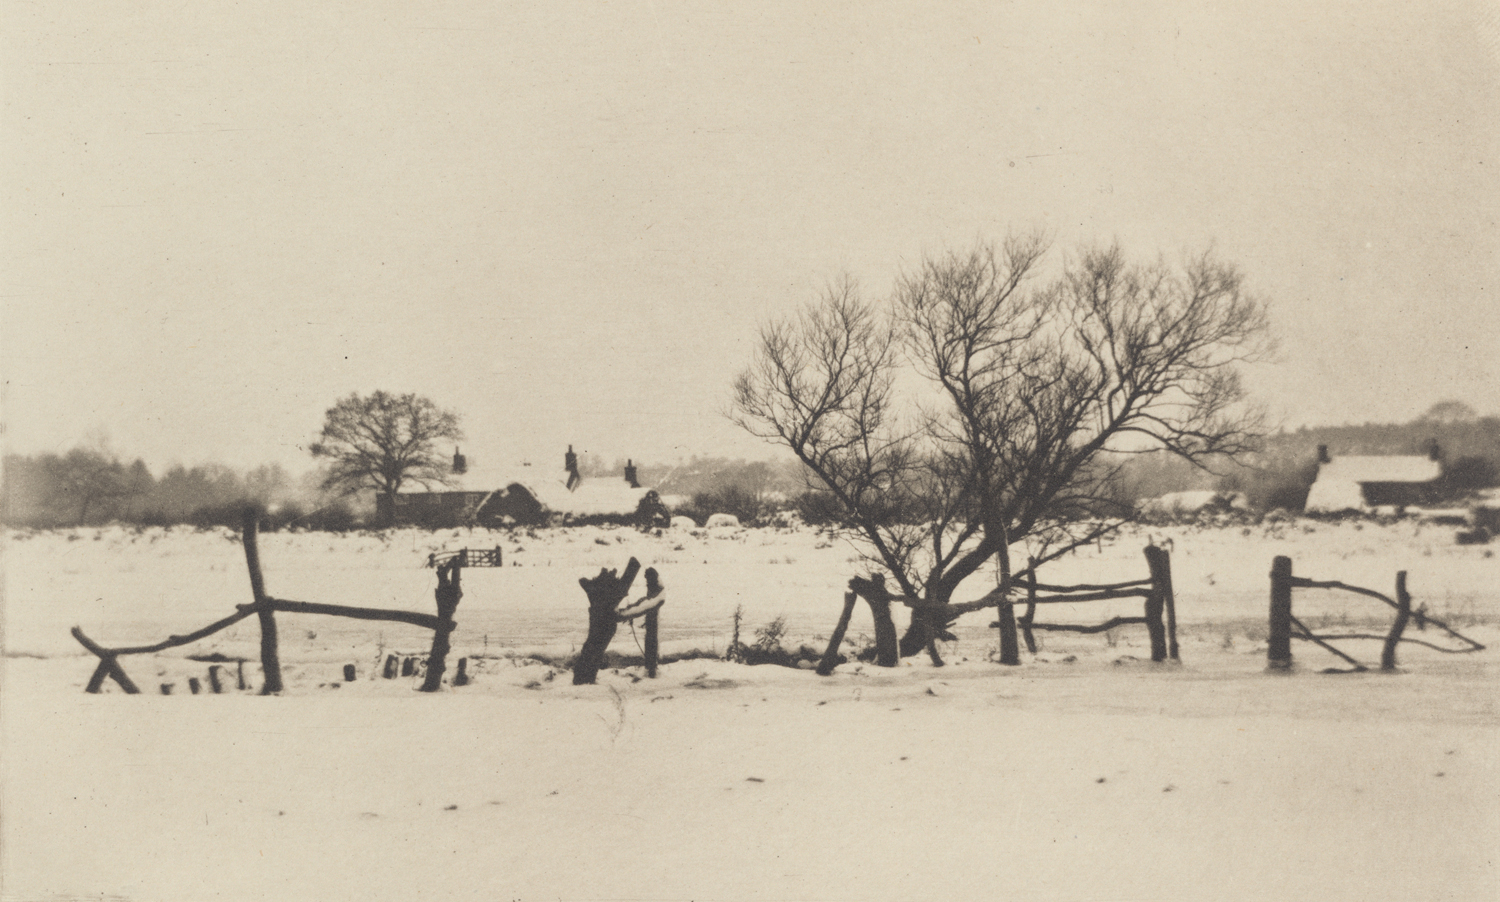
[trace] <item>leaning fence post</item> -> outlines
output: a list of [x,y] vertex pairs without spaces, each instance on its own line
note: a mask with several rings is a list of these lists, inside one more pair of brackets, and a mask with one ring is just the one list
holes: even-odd
[[[1159,606],[1153,619],[1152,599],[1148,598],[1146,605],[1147,625],[1152,637],[1153,660],[1179,660],[1179,651],[1176,633],[1175,602],[1172,586],[1170,568],[1170,557],[1166,549],[1149,544],[1144,550],[1152,583],[1152,596]],[[1161,616],[1164,612],[1166,617],[1164,644],[1164,655],[1157,657],[1157,630],[1161,628]]]
[[283,691],[282,677],[279,662],[277,627],[274,617],[274,609],[265,593],[263,578],[258,555],[257,534],[258,526],[256,510],[248,508],[243,512],[242,527],[242,537],[253,597],[261,629],[261,658],[264,677],[264,683],[260,694],[265,695]]
[[1381,668],[1385,671],[1395,670],[1397,665],[1397,647],[1411,614],[1411,599],[1406,587],[1407,571],[1398,571],[1396,579],[1396,596],[1398,604],[1397,615],[1385,642],[1382,654]]
[[1290,642],[1291,636],[1292,602],[1292,560],[1286,556],[1275,556],[1269,578],[1271,582],[1267,657],[1269,670],[1289,670],[1293,662]]
[[832,674],[838,663],[839,650],[850,622],[858,597],[854,592],[850,591],[844,594],[844,605],[826,650],[816,670],[817,675],[828,676]]

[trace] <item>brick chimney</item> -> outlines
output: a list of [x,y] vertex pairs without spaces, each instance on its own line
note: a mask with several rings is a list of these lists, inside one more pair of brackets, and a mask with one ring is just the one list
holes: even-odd
[[453,457],[452,468],[453,475],[461,475],[467,472],[467,465],[465,456],[461,454],[459,449],[456,447]]
[[637,476],[637,469],[633,464],[632,460],[628,459],[624,469],[624,478],[631,488],[639,488],[639,484]]
[[581,476],[578,470],[578,459],[570,443],[565,454],[565,468],[568,474],[566,484],[570,491],[574,489],[578,485],[581,480]]

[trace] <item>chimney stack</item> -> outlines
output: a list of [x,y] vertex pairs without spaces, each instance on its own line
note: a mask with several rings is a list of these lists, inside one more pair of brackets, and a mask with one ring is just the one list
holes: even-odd
[[639,488],[637,473],[637,469],[633,464],[632,460],[628,459],[624,469],[624,477],[631,488]]
[[581,476],[578,471],[578,459],[570,443],[565,456],[565,466],[567,473],[567,488],[571,491],[578,485],[581,480]]
[[1320,444],[1318,447],[1318,462],[1321,464],[1326,464],[1331,462],[1327,444]]
[[467,467],[465,456],[461,454],[459,448],[455,447],[455,451],[453,456],[452,469],[453,474],[460,475],[466,473]]

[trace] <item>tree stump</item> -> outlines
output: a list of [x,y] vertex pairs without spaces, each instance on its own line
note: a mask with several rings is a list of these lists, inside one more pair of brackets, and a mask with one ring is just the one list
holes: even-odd
[[868,579],[857,577],[851,579],[848,584],[850,590],[867,602],[871,608],[874,622],[876,649],[876,666],[895,667],[899,664],[899,643],[890,608],[892,597],[886,588],[884,574],[876,574]]
[[458,660],[456,672],[452,682],[453,686],[458,687],[469,685],[470,679],[467,673],[467,657],[463,657]]
[[383,679],[393,679],[397,676],[399,666],[397,657],[393,654],[387,656],[382,673]]
[[356,678],[356,668],[354,664],[345,664],[343,670],[344,682],[353,682]]
[[201,684],[199,679],[195,677],[189,678],[188,683],[191,694],[200,694],[201,688]]
[[573,665],[573,685],[593,685],[596,681],[598,671],[602,665],[604,654],[617,629],[616,608],[627,595],[640,567],[638,559],[631,557],[623,574],[618,576],[615,570],[602,569],[597,577],[590,579],[580,578],[579,582],[587,597],[589,624],[587,637]]

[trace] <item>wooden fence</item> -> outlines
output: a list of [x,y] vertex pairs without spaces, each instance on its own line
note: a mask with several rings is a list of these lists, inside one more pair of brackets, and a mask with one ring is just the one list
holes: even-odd
[[[1394,598],[1374,590],[1337,581],[1319,581],[1293,576],[1291,557],[1277,556],[1273,560],[1270,576],[1270,601],[1267,657],[1269,670],[1289,671],[1293,664],[1291,640],[1295,639],[1312,642],[1350,665],[1349,669],[1327,668],[1324,673],[1345,673],[1366,672],[1368,667],[1330,643],[1339,640],[1383,640],[1381,670],[1396,670],[1398,643],[1408,642],[1446,653],[1467,653],[1482,650],[1485,646],[1459,633],[1421,609],[1413,611],[1407,585],[1407,571],[1399,571],[1396,576]],[[1362,633],[1316,634],[1292,613],[1293,588],[1342,590],[1376,599],[1394,608],[1396,613],[1390,631],[1384,636]],[[1402,635],[1412,619],[1421,630],[1430,624],[1464,644],[1463,648],[1450,648]]]
[[[1150,575],[1145,579],[1109,584],[1049,585],[1036,581],[1035,562],[1023,574],[1027,592],[1025,613],[1018,618],[1013,615],[1014,603],[1006,602],[999,620],[991,626],[1000,627],[1002,643],[1002,663],[1006,663],[1007,652],[1018,661],[1018,653],[1015,648],[1015,632],[1018,625],[1029,652],[1036,653],[1034,630],[1058,631],[1088,634],[1104,632],[1125,625],[1140,624],[1145,626],[1149,635],[1152,661],[1180,660],[1169,551],[1153,545],[1143,549]],[[1143,616],[1117,616],[1101,623],[1088,625],[1035,622],[1038,605],[1078,603],[1136,597],[1143,599]]]
[[90,693],[99,693],[106,678],[113,678],[126,693],[135,694],[140,691],[125,673],[118,660],[124,656],[153,653],[198,641],[254,614],[260,621],[260,652],[263,675],[262,696],[283,691],[276,617],[277,612],[314,614],[405,623],[434,631],[422,692],[435,692],[440,688],[450,647],[450,635],[456,626],[453,616],[462,594],[461,581],[462,560],[455,558],[437,566],[436,615],[405,611],[275,599],[266,592],[258,552],[256,513],[247,510],[243,517],[242,540],[251,587],[252,603],[237,605],[237,612],[195,631],[146,646],[106,648],[93,641],[76,625],[71,631],[74,638],[100,660],[85,690]]
[[430,553],[425,566],[434,568],[446,563],[457,560],[459,567],[503,567],[503,556],[501,547],[497,546],[492,549],[460,549],[456,551]]
[[[1036,653],[1034,630],[1100,633],[1127,624],[1144,624],[1150,634],[1153,661],[1180,660],[1169,554],[1163,547],[1147,546],[1145,555],[1150,576],[1145,579],[1112,584],[1063,586],[1038,583],[1036,579],[1037,562],[1033,559],[1027,568],[1010,581],[1027,587],[1026,612],[1018,619],[1013,612],[1016,602],[1010,599],[1011,586],[1002,586],[975,601],[927,608],[930,623],[950,623],[959,615],[993,606],[997,608],[998,619],[990,625],[1000,631],[1001,664],[1019,665],[1018,626],[1030,653]],[[886,589],[883,574],[850,580],[840,617],[816,673],[829,676],[841,660],[839,650],[859,597],[869,603],[875,621],[876,666],[895,667],[899,657],[895,626],[890,613],[890,604],[899,601],[915,609],[924,608],[922,601],[892,594]],[[1115,617],[1103,623],[1091,625],[1036,623],[1037,605],[1098,601],[1140,596],[1144,602],[1143,617]],[[928,648],[935,664],[941,664],[929,640]]]

